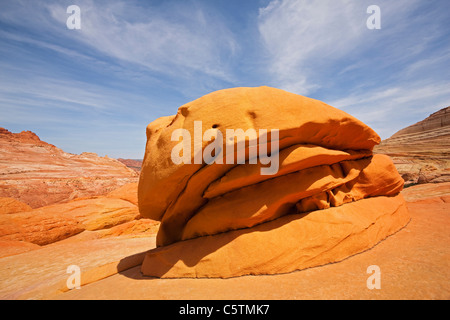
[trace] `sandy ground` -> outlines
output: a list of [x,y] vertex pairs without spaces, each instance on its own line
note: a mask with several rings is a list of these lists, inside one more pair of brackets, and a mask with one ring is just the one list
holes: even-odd
[[[154,239],[110,239],[94,243],[85,242],[73,244],[83,257],[63,255],[57,244],[41,249],[10,257],[0,259],[0,298],[5,299],[206,299],[273,299],[277,300],[308,299],[450,299],[450,190],[450,184],[441,184],[428,187],[418,186],[416,192],[409,188],[404,190],[411,216],[409,224],[371,249],[340,262],[285,274],[266,276],[248,276],[226,279],[160,279],[143,277],[140,272],[140,264],[144,251],[154,247]],[[68,290],[66,284],[67,275],[66,271],[67,265],[78,261],[81,266],[83,283],[80,289]],[[41,250],[52,250],[55,258],[51,265],[45,268],[35,260]],[[375,275],[367,269],[375,264],[379,269],[380,289],[369,289],[367,283]],[[122,245],[122,250],[114,255],[104,256],[105,250]],[[420,197],[412,196],[420,192]]]

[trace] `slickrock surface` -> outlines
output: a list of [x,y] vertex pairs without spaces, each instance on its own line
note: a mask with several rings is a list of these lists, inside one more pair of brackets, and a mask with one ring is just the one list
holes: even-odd
[[406,201],[412,202],[414,201],[421,200],[427,198],[432,198],[447,197],[450,189],[450,182],[444,182],[446,183],[432,184],[423,184],[405,188],[402,192]]
[[23,241],[5,240],[0,240],[0,258],[16,255],[25,252],[41,248],[39,245]]
[[34,208],[77,198],[90,196],[103,195],[127,183],[137,182],[138,174],[118,161],[107,157],[100,157],[92,153],[83,153],[79,155],[67,153],[52,145],[40,140],[38,136],[32,132],[26,131],[19,133],[12,133],[0,127],[0,197],[16,198]]
[[53,205],[32,210],[28,212],[18,213],[0,216],[0,239],[5,240],[14,240],[30,242],[40,245],[44,245],[58,241],[77,234],[85,230],[93,231],[112,227],[127,222],[131,221],[140,216],[136,206],[126,201],[120,199],[98,198],[86,199],[74,200],[67,203]]
[[35,250],[12,256],[0,258],[0,299],[47,299],[68,290],[66,282],[70,274],[67,273],[67,268],[73,264],[81,268],[81,285],[96,281],[139,264],[143,257],[141,253],[146,247],[154,245],[154,238],[128,238],[117,237],[113,238],[100,239],[72,242],[58,242]]
[[5,214],[20,212],[29,211],[33,209],[28,205],[16,199],[12,198],[0,197],[0,215]]
[[106,197],[111,198],[116,198],[128,201],[137,206],[138,204],[138,197],[137,192],[138,184],[136,183],[131,183],[124,185],[112,191],[106,195]]
[[446,107],[434,113],[427,118],[415,124],[401,130],[388,139],[382,141],[380,145],[374,148],[374,153],[380,153],[389,155],[392,159],[399,172],[404,179],[406,184],[450,182],[450,107]]
[[[227,89],[214,92],[180,107],[176,116],[159,118],[147,126],[147,145],[138,187],[139,208],[141,216],[162,221],[157,236],[157,249],[147,252],[142,267],[143,275],[162,277],[232,277],[250,274],[254,275],[283,273],[338,261],[369,248],[406,225],[410,219],[404,200],[400,194],[404,183],[389,157],[382,155],[371,156],[373,147],[381,141],[373,130],[357,119],[320,101],[268,87]],[[251,151],[271,150],[272,162],[275,154],[279,159],[279,169],[269,175],[262,174],[266,164]],[[183,163],[173,162],[173,151],[181,145],[195,151],[187,154]],[[211,163],[196,161],[198,153],[210,152],[218,143],[219,147],[214,156],[218,161]],[[255,130],[259,137],[228,137],[228,130]],[[182,142],[172,140],[176,129],[182,129],[192,138]],[[217,140],[203,139],[200,144],[196,143],[196,135],[205,133],[214,135]],[[239,149],[244,152],[246,163],[237,162]]]
[[[32,209],[14,199],[6,198],[7,204],[14,203],[15,206],[4,206],[0,215],[0,258],[36,249],[57,242],[66,243],[121,236],[132,237],[145,237],[156,234],[160,223],[150,219],[142,219],[139,213],[137,205],[137,183],[129,183],[104,196],[76,199],[68,202]],[[17,212],[17,208],[23,206],[23,211]],[[10,211],[5,210],[10,207]]]
[[[450,235],[448,231],[450,226],[450,183],[437,184],[427,184],[410,187],[403,191],[407,204],[411,217],[410,222],[402,229],[370,249],[339,262],[283,274],[272,275],[244,276],[225,279],[209,278],[195,278],[163,279],[142,276],[140,270],[145,251],[156,246],[155,237],[139,238],[122,237],[73,242],[61,241],[36,250],[0,259],[0,299],[248,299],[403,299],[450,299]],[[81,270],[81,289],[68,290],[66,282],[70,275],[66,272],[69,265],[78,265]],[[367,272],[368,267],[373,265],[379,266],[381,289],[368,289],[367,282],[372,273]]]

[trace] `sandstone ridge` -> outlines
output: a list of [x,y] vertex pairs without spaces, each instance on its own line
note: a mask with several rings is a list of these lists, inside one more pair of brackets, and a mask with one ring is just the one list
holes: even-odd
[[82,197],[102,195],[128,183],[137,182],[138,174],[117,160],[107,157],[100,157],[94,153],[83,153],[79,155],[67,153],[53,145],[40,140],[35,133],[28,131],[17,133],[12,133],[0,127],[0,197],[14,198],[23,202],[34,208]]
[[115,237],[145,237],[154,236],[158,229],[159,223],[150,219],[141,219],[137,205],[137,183],[129,183],[103,196],[81,198],[61,203],[33,209],[27,205],[13,198],[0,198],[0,258],[42,248],[55,243],[61,243],[84,242],[90,240]]
[[395,165],[407,185],[414,184],[450,182],[450,107],[446,107],[432,114],[423,120],[399,131],[389,138],[381,142],[381,144],[374,149],[375,153],[387,154],[392,158]]

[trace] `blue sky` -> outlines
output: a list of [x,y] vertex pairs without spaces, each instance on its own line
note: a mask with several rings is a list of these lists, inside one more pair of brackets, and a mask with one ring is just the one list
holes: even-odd
[[[42,139],[72,153],[91,152],[112,157],[142,158],[145,147],[145,127],[158,117],[175,114],[179,106],[213,91],[231,87],[268,85],[321,100],[355,116],[376,130],[383,139],[403,128],[450,104],[450,1],[402,0],[391,1],[337,0],[181,0],[147,1],[119,0],[97,1],[92,0],[40,1],[0,0],[0,126],[14,132],[29,130],[36,132]],[[65,24],[69,16],[65,11],[69,5],[78,5],[81,10],[81,30],[69,30]],[[381,8],[381,30],[369,30],[366,26],[368,6],[374,4]]]

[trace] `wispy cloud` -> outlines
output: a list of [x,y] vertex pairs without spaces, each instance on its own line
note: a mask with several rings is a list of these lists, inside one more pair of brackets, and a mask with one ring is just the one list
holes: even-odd
[[[81,9],[82,30],[70,30],[66,29],[67,7],[74,1],[17,1],[6,3],[0,11],[0,23],[3,27],[0,31],[0,53],[4,58],[0,63],[0,117],[3,126],[18,130],[42,128],[40,133],[65,131],[66,141],[59,135],[53,139],[64,142],[61,147],[70,152],[93,151],[88,149],[95,141],[87,137],[103,137],[111,140],[96,143],[100,150],[121,149],[114,145],[122,140],[122,157],[127,153],[142,156],[140,151],[130,152],[126,139],[142,143],[145,138],[144,130],[147,123],[160,116],[174,113],[178,106],[206,91],[215,90],[211,86],[218,83],[230,83],[234,76],[228,62],[238,49],[238,44],[219,13],[208,7],[197,5],[196,1],[174,2],[166,1],[158,5],[137,1],[101,1],[81,0],[76,3]],[[70,143],[69,132],[71,136],[85,136],[78,144]],[[108,138],[97,130],[112,131]],[[131,134],[140,132],[138,140]],[[118,130],[110,130],[113,124]]]
[[[202,73],[225,80],[231,80],[231,75],[224,60],[236,50],[237,44],[228,28],[219,20],[210,16],[200,8],[188,3],[167,4],[160,7],[147,7],[143,15],[143,9],[139,3],[134,1],[113,1],[107,2],[81,1],[79,5],[82,11],[82,29],[74,34],[74,38],[79,42],[96,50],[101,53],[110,57],[143,66],[153,71],[180,76],[189,76],[194,72]],[[66,7],[58,4],[52,4],[48,6],[51,17],[60,24],[65,24],[67,18]]]
[[382,138],[388,138],[397,131],[424,118],[433,112],[448,105],[450,100],[450,86],[443,84],[438,85],[429,83],[421,82],[411,87],[404,86],[377,88],[352,94],[344,98],[328,102],[328,103],[349,113],[366,123],[378,132]]
[[[324,78],[333,79],[337,73],[341,75],[350,71],[354,72],[376,68],[380,69],[389,68],[394,65],[401,66],[417,59],[425,51],[430,48],[430,44],[437,39],[442,39],[445,30],[437,28],[438,21],[445,21],[445,16],[437,6],[434,10],[420,10],[422,2],[415,0],[390,1],[380,0],[376,3],[381,7],[382,30],[367,30],[366,21],[369,16],[366,11],[371,2],[367,1],[335,0],[307,1],[281,0],[273,0],[265,8],[261,8],[258,17],[258,28],[263,42],[268,53],[268,70],[274,77],[274,84],[301,94],[309,94],[324,86]],[[436,24],[430,24],[434,19]]]
[[268,73],[273,76],[272,85],[300,94],[312,96],[351,113],[370,125],[384,138],[421,117],[425,117],[430,109],[445,106],[450,99],[449,76],[438,69],[448,68],[450,44],[444,40],[448,38],[450,30],[442,27],[449,17],[445,2],[432,6],[418,0],[406,1],[390,1],[380,0],[375,3],[381,8],[381,30],[369,30],[366,26],[366,21],[369,16],[365,9],[374,2],[343,0],[303,1],[285,0],[273,0],[265,7],[260,9],[258,19],[258,29],[268,55],[267,59]]
[[[140,157],[143,151],[146,124],[161,116],[174,114],[179,106],[210,92],[228,87],[269,85],[322,100],[346,111],[372,126],[384,138],[405,126],[415,122],[449,103],[450,75],[447,71],[450,60],[450,29],[444,27],[449,19],[447,0],[437,0],[431,5],[428,1],[414,0],[389,1],[385,0],[322,0],[318,1],[296,0],[250,1],[170,0],[164,1],[112,0],[77,0],[75,4],[81,8],[81,30],[67,30],[67,6],[74,4],[72,0],[18,0],[0,2],[0,125],[12,130],[34,130],[44,138],[69,152],[91,151],[119,157]],[[367,7],[375,3],[381,7],[382,30],[366,29]]]
[[288,1],[273,0],[267,7],[260,9],[258,20],[258,26],[262,40],[270,55],[269,62],[269,70],[275,76],[277,81],[282,88],[299,93],[307,94],[320,84],[312,82],[310,78],[322,62],[326,63],[341,57],[354,49],[364,32],[362,25],[364,15],[358,18],[357,11],[360,7],[357,2],[329,0],[319,1]]

